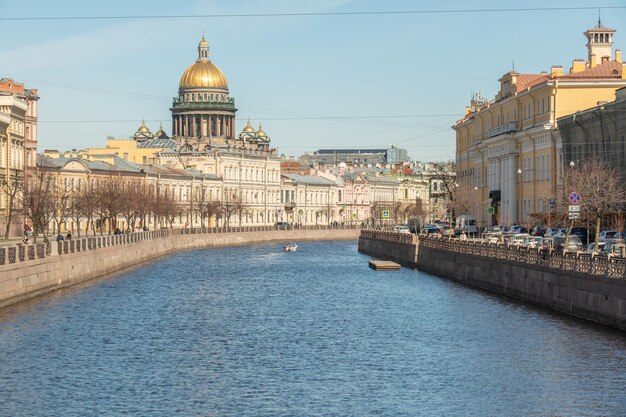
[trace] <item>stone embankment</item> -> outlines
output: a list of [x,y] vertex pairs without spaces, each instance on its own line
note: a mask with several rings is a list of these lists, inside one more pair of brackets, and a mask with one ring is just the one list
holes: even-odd
[[360,229],[345,227],[334,228],[319,226],[290,230],[277,230],[271,227],[230,228],[226,229],[185,229],[152,231],[113,236],[99,236],[60,242],[50,242],[48,246],[42,243],[27,246],[21,245],[0,248],[0,308],[66,287],[73,285],[151,260],[176,251],[201,248],[244,245],[276,241],[276,242],[314,240],[357,240]]
[[455,240],[423,238],[410,244],[414,250],[409,249],[406,236],[386,232],[363,231],[359,240],[359,250],[370,255],[386,259],[391,259],[408,266],[414,266],[423,271],[540,306],[620,329],[626,331],[626,264],[624,259],[569,253],[547,253],[510,246]]

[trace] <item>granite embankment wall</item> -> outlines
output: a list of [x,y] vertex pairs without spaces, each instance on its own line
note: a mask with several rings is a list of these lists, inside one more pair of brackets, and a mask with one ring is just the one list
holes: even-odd
[[[624,275],[624,261],[620,259],[591,259],[556,254],[551,257],[542,257],[535,251],[525,251],[515,248],[474,245],[430,239],[422,239],[415,246],[415,259],[409,251],[400,252],[398,261],[405,265],[414,264],[419,270],[523,301],[626,331],[626,279]],[[371,243],[373,237],[359,239],[359,247],[366,246],[370,249],[367,254],[391,259],[390,252],[397,251],[398,243],[379,238],[376,244]],[[371,252],[375,248],[379,254]]]
[[405,266],[413,267],[417,267],[417,240],[414,234],[400,234],[387,231],[375,231],[363,230],[359,236],[358,247],[358,251],[380,259],[389,260],[393,261]]
[[0,308],[9,305],[133,266],[181,250],[215,247],[244,245],[275,241],[279,242],[313,240],[356,240],[359,235],[359,229],[340,229],[292,230],[274,230],[210,233],[186,234],[163,232],[146,232],[123,236],[108,236],[65,242],[59,248],[56,242],[52,242],[52,250],[46,255],[44,245],[34,246],[11,251],[11,263],[5,249],[2,254],[3,258],[0,267]]

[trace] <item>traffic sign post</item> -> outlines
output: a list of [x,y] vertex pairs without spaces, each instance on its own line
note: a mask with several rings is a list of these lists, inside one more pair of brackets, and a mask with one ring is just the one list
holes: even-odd
[[581,215],[581,209],[580,205],[577,205],[573,204],[568,206],[568,219],[572,220],[579,219],[580,219]]
[[571,192],[568,197],[568,201],[569,200],[571,204],[580,204],[581,200],[581,197],[579,193],[575,192]]

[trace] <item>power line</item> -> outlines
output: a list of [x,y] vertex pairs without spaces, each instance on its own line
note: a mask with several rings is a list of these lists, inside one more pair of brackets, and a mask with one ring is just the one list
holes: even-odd
[[491,13],[543,12],[574,11],[578,10],[619,9],[626,9],[626,6],[584,6],[574,7],[567,6],[563,7],[541,7],[507,8],[465,9],[412,10],[384,11],[306,12],[280,13],[243,13],[209,14],[167,15],[135,15],[103,16],[73,16],[27,17],[23,16],[11,17],[0,17],[0,21],[66,21],[89,20],[106,20],[173,19],[218,18],[276,17],[338,16],[398,15],[421,15],[446,14]]
[[[287,121],[292,120],[296,121],[301,120],[329,120],[364,119],[382,119],[405,118],[416,118],[439,117],[458,117],[460,114],[415,114],[411,115],[371,115],[329,116],[317,116],[295,117],[274,117],[249,119],[252,121]],[[38,123],[42,124],[73,123],[137,123],[137,119],[131,120],[39,120]],[[146,122],[161,122],[163,119],[145,119]]]

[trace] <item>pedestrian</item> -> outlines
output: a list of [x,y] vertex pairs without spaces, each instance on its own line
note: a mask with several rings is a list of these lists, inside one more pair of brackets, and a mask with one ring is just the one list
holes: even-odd
[[57,242],[61,242],[65,240],[64,239],[63,235],[59,232],[57,235],[56,240]]
[[28,224],[25,224],[24,227],[24,236],[27,237],[31,237],[32,235],[32,230]]
[[71,232],[68,232],[66,236],[66,240],[70,241],[72,238]]
[[114,235],[121,235],[122,233],[120,229],[118,228],[116,228],[114,232]]

